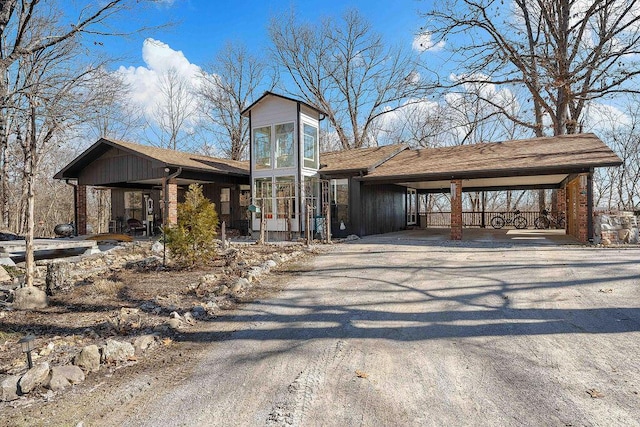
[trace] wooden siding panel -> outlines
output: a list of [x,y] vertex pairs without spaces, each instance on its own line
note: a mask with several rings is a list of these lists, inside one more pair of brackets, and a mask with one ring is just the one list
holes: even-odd
[[158,178],[158,171],[163,168],[153,168],[154,164],[148,160],[131,154],[127,154],[114,149],[97,159],[93,162],[80,173],[79,180],[81,185],[105,185],[130,181]]
[[392,185],[366,185],[361,187],[361,209],[360,209],[362,221],[361,225],[362,235],[378,234],[392,232],[404,229],[406,225],[405,206],[406,190],[404,187]]
[[269,98],[260,103],[260,105],[254,108],[251,113],[251,124],[253,128],[279,123],[289,122],[297,120],[297,114],[296,103],[288,100],[276,98]]

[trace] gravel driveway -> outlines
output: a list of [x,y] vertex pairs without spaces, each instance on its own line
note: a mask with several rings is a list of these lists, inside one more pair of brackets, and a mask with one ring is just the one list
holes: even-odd
[[127,413],[126,425],[251,426],[296,426],[521,425],[582,426],[640,425],[640,248],[612,249],[571,246],[436,242],[377,236],[339,245],[311,260],[312,271],[303,271],[272,299],[256,302],[222,321],[234,323],[236,332],[221,334],[213,323],[211,332],[184,338],[211,341],[210,350],[188,378],[167,391],[157,390]]

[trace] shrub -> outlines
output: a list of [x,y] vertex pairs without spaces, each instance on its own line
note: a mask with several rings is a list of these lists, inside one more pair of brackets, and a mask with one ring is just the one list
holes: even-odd
[[199,263],[205,264],[212,259],[216,252],[215,239],[217,235],[218,219],[214,204],[204,197],[201,186],[197,184],[191,184],[185,196],[185,203],[178,203],[178,224],[164,229],[165,233],[166,244],[177,264],[184,267],[192,267]]

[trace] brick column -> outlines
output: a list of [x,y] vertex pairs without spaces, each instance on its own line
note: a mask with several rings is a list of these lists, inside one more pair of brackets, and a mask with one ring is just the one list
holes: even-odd
[[451,184],[451,240],[462,240],[462,180],[452,180]]
[[78,185],[76,191],[76,216],[77,222],[76,227],[76,231],[78,235],[87,235],[87,187],[84,185]]
[[168,183],[167,195],[168,199],[167,225],[173,225],[177,224],[177,183],[175,179],[171,179]]
[[584,173],[579,175],[578,179],[579,181],[579,189],[578,212],[578,236],[576,236],[580,242],[587,243],[588,241],[588,215],[589,215],[587,203],[587,194],[588,174]]
[[562,213],[567,214],[566,210],[567,210],[566,188],[561,188],[556,190],[557,198],[557,211],[558,213]]

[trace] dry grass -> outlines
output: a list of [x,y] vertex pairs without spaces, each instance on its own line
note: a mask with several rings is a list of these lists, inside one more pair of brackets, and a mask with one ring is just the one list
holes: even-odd
[[116,298],[119,294],[125,285],[123,282],[117,280],[105,279],[96,279],[93,283],[77,288],[78,292],[85,296],[93,297],[112,298]]
[[22,338],[23,334],[18,332],[15,332],[11,331],[12,332],[5,331],[0,330],[0,345],[5,342],[8,341],[14,341],[19,339]]

